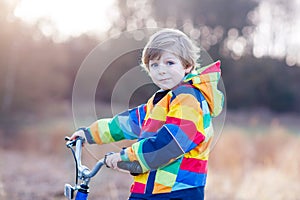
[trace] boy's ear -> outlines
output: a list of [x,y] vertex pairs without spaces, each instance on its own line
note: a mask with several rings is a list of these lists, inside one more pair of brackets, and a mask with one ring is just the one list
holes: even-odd
[[193,66],[188,66],[185,68],[185,72],[186,74],[191,73],[192,69],[193,71]]

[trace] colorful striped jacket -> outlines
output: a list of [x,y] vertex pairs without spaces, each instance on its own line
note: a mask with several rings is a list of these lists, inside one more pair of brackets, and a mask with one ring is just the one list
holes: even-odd
[[209,155],[209,146],[212,140],[213,132],[212,121],[211,117],[217,116],[221,112],[223,104],[223,94],[216,88],[221,75],[220,64],[220,60],[210,65],[198,69],[197,74],[192,73],[187,75],[182,82],[174,89],[167,91],[160,90],[151,97],[147,103],[117,115],[110,119],[100,119],[87,128],[86,137],[89,143],[94,143],[101,144],[114,142],[127,139],[131,140],[138,139],[132,146],[125,149],[121,154],[122,160],[127,161],[133,161],[137,160],[141,165],[144,173],[134,177],[134,182],[131,188],[131,193],[149,194],[168,193],[179,190],[203,186],[206,184],[207,169],[207,162]]

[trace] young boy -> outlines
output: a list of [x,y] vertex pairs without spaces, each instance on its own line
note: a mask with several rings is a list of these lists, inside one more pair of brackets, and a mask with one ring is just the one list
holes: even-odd
[[223,104],[223,94],[216,88],[220,77],[220,61],[216,62],[206,67],[196,68],[199,50],[187,36],[179,30],[169,29],[164,29],[152,35],[143,51],[142,60],[143,65],[153,81],[160,89],[149,99],[147,103],[117,115],[110,119],[101,119],[93,123],[90,127],[84,128],[74,133],[70,139],[74,139],[78,136],[85,137],[90,144],[95,143],[99,144],[115,142],[126,139],[138,139],[135,143],[120,152],[108,156],[106,162],[109,167],[116,169],[118,161],[138,161],[144,172],[134,177],[129,199],[204,199],[204,188],[206,183],[207,169],[207,162],[209,154],[209,146],[212,140],[213,132],[211,117],[215,117],[221,112]]

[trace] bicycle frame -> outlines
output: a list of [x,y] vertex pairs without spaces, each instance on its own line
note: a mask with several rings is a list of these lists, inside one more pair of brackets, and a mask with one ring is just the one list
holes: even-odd
[[[78,137],[74,140],[70,140],[70,139],[66,137],[65,140],[67,140],[66,146],[71,150],[75,161],[76,173],[75,185],[73,186],[69,184],[65,184],[64,192],[65,198],[66,196],[68,200],[73,200],[75,191],[77,191],[76,195],[75,200],[86,200],[88,199],[89,189],[89,185],[90,179],[96,175],[104,164],[105,165],[107,166],[105,162],[105,158],[100,159],[95,165],[92,170],[85,166],[81,164],[81,157],[82,147],[85,140],[84,138]],[[120,161],[122,162],[118,162],[118,168],[129,171],[131,174],[136,175],[142,173],[142,169],[140,165],[137,161],[132,162],[126,161]],[[81,183],[79,184],[77,179],[81,179]],[[108,153],[107,155],[111,154],[112,153]],[[75,152],[74,149],[74,145],[75,147]]]
[[[88,199],[89,187],[89,183],[91,178],[96,175],[101,168],[104,164],[104,158],[100,159],[96,164],[92,170],[85,166],[81,164],[81,158],[82,146],[85,141],[83,138],[79,137],[76,140],[72,141],[68,141],[66,144],[67,147],[70,148],[73,154],[75,160],[76,168],[76,181],[75,186],[71,186],[70,184],[65,184],[65,187],[64,194],[69,200],[73,199],[74,195],[74,193],[77,189],[76,197],[75,200],[86,200]],[[78,179],[80,179],[82,183],[78,184],[78,183]],[[74,150],[73,148],[75,144],[75,153]]]

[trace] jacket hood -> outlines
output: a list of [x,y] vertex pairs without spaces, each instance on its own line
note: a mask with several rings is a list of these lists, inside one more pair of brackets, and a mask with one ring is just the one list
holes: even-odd
[[223,107],[224,97],[223,93],[219,90],[218,90],[217,86],[221,76],[221,72],[220,65],[221,67],[221,63],[218,59],[218,61],[204,67],[198,68],[196,68],[196,73],[193,73],[189,74],[185,77],[184,82],[188,82],[192,84],[192,85],[200,90],[204,96],[209,106],[210,112],[213,117],[214,117],[218,116],[221,112]]

